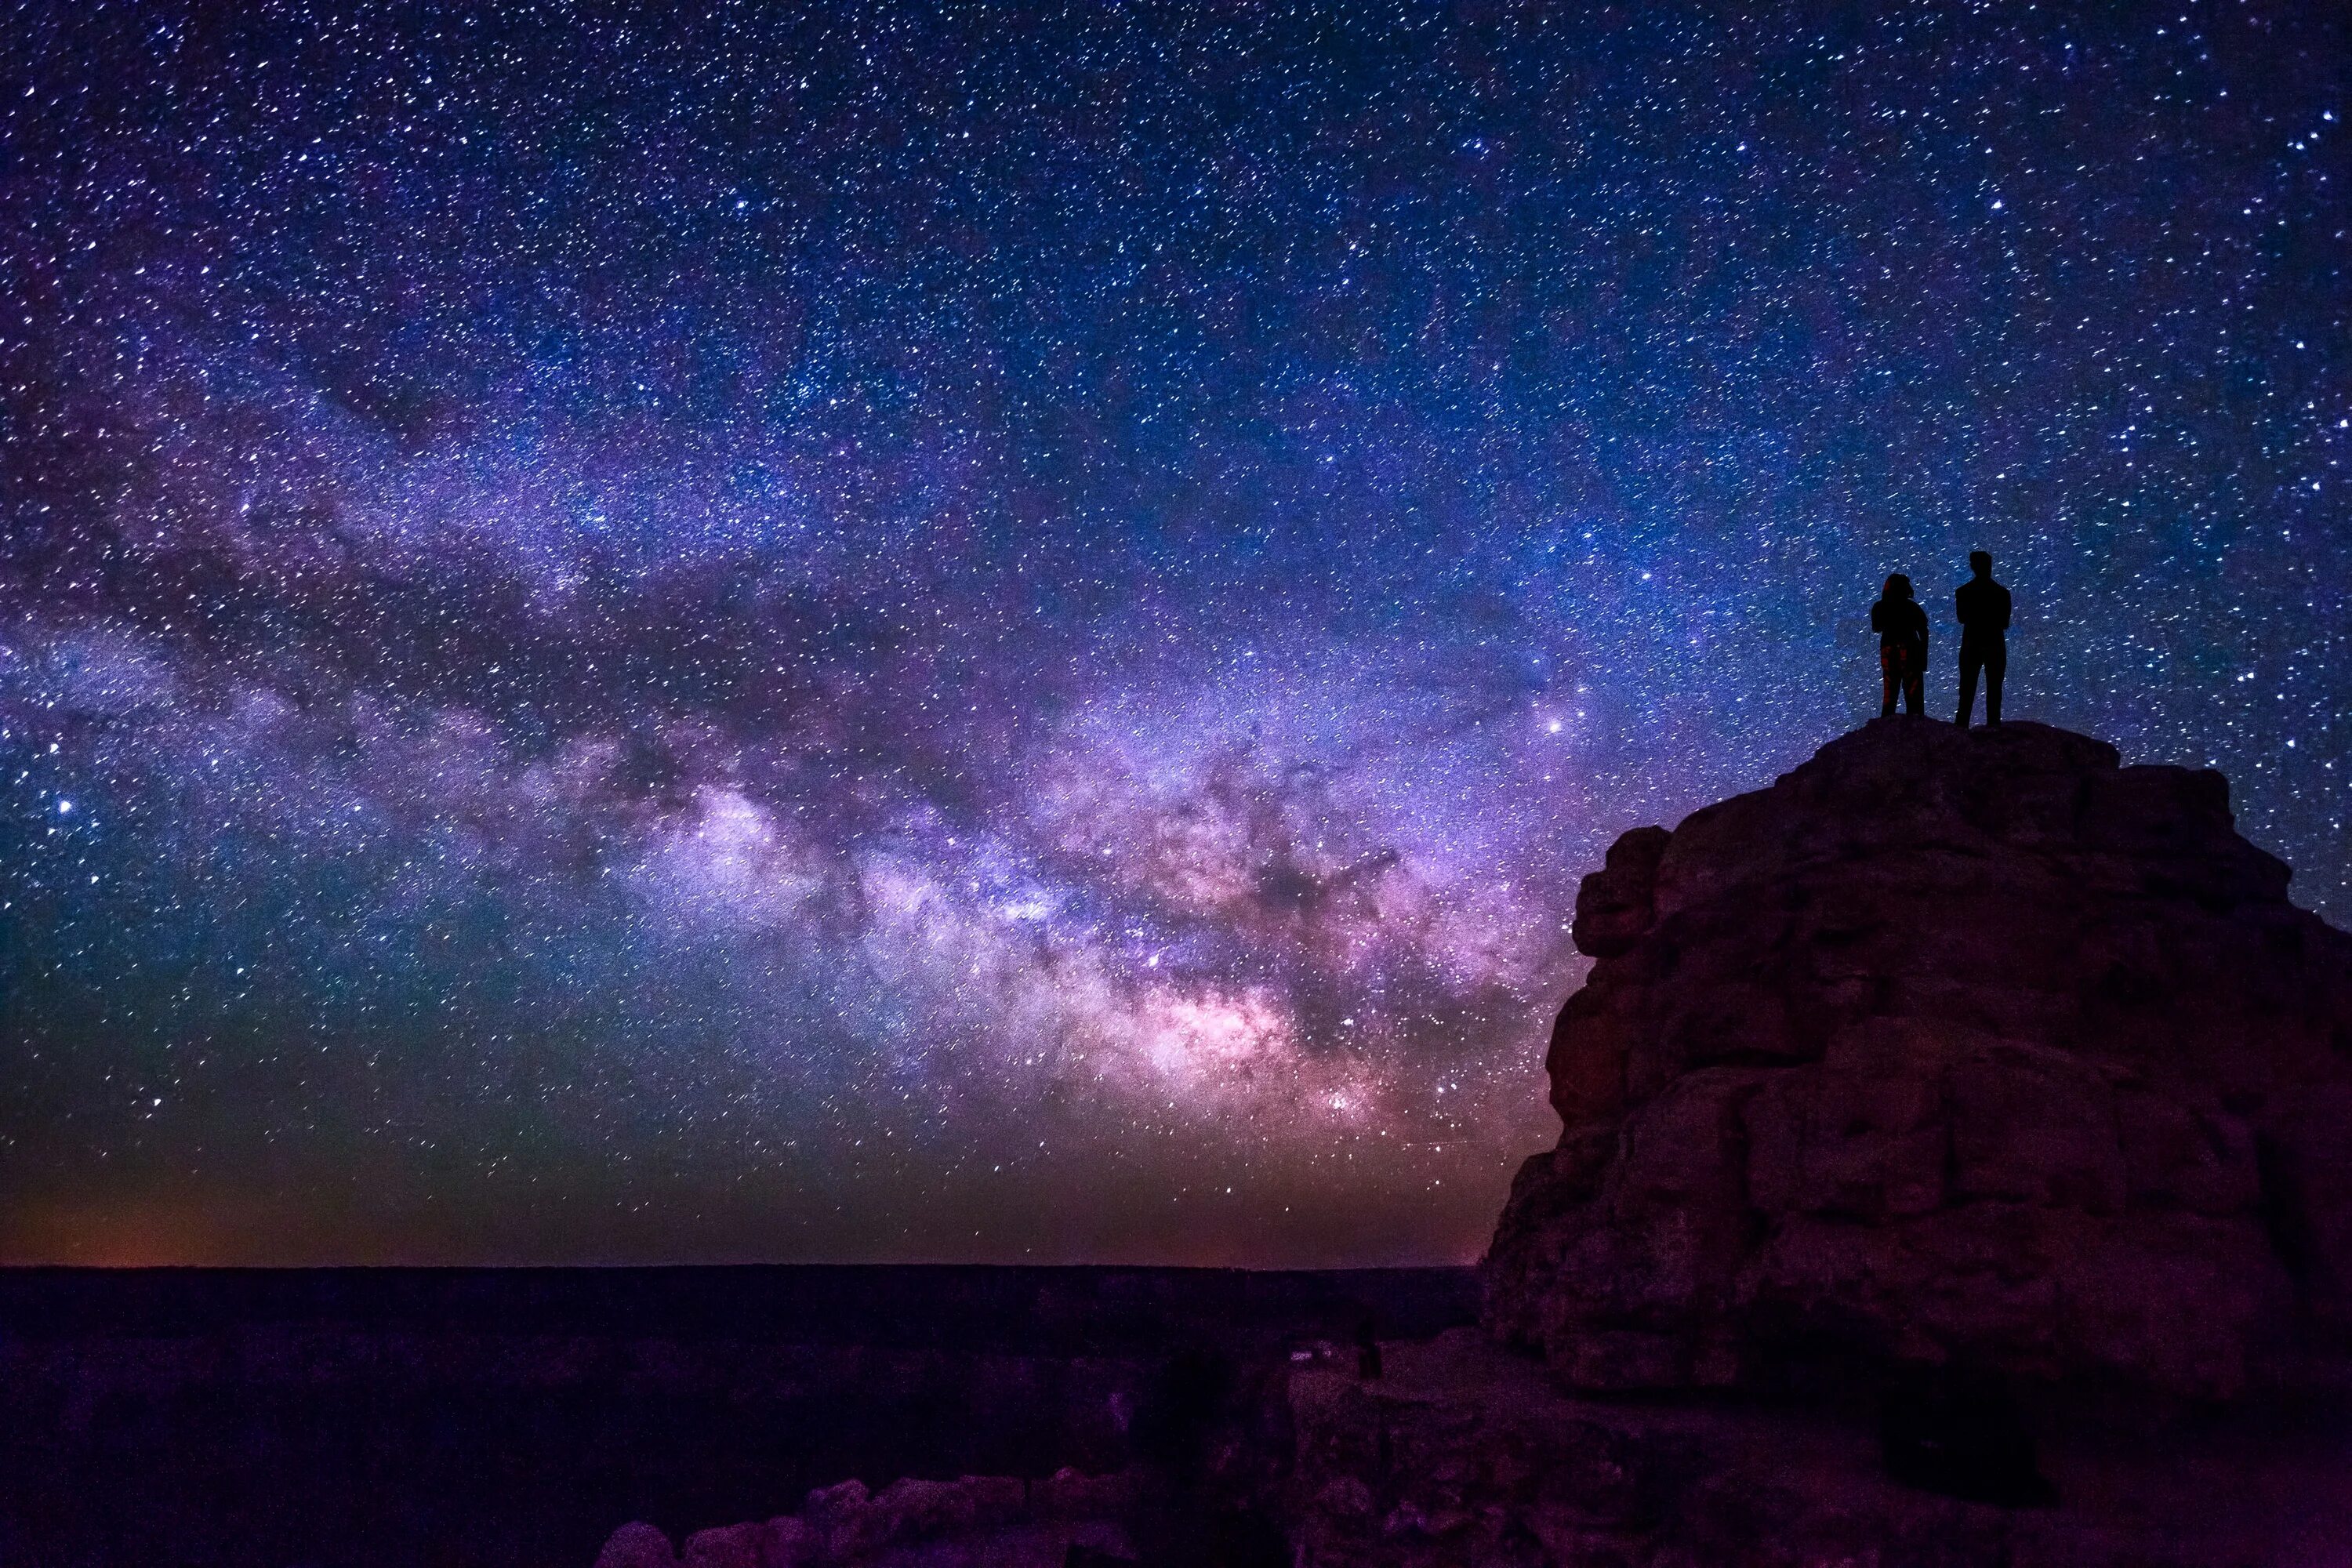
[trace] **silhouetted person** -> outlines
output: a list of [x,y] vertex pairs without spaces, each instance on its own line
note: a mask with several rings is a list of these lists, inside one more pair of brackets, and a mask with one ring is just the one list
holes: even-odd
[[1915,600],[1909,577],[1900,573],[1887,576],[1879,600],[1871,606],[1871,625],[1880,635],[1880,654],[1883,679],[1882,718],[1894,714],[1899,691],[1907,715],[1917,716],[1922,707],[1924,670],[1927,653],[1929,625],[1924,610]]
[[1963,627],[1959,653],[1959,700],[1956,723],[1964,728],[1969,724],[1979,670],[1984,676],[1986,689],[1986,722],[2000,723],[2006,660],[2005,634],[2011,619],[2011,597],[2008,589],[1992,579],[1990,554],[1979,549],[1969,556],[1973,578],[1958,587],[1955,595],[1956,616]]
[[1357,1329],[1358,1373],[1360,1380],[1380,1380],[1383,1376],[1381,1349],[1377,1337],[1377,1322],[1369,1313],[1361,1319]]

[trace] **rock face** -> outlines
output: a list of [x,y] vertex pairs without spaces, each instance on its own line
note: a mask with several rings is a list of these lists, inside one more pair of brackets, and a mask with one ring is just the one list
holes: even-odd
[[1058,1568],[1093,1553],[1108,1562],[1132,1559],[1126,1521],[1135,1509],[1136,1480],[1127,1474],[1091,1478],[1066,1468],[1049,1479],[1028,1482],[1007,1477],[966,1477],[950,1481],[902,1479],[874,1493],[856,1479],[810,1492],[800,1513],[697,1531],[675,1552],[663,1531],[643,1521],[625,1524],[613,1534],[597,1559],[597,1568]]
[[2352,1442],[2342,1421],[2297,1427],[2270,1411],[2231,1410],[2189,1431],[2079,1433],[2046,1447],[2056,1502],[2019,1509],[1934,1495],[1889,1479],[1867,1427],[1822,1413],[1741,1399],[1597,1400],[1569,1395],[1472,1331],[1453,1331],[1433,1342],[1391,1346],[1386,1378],[1364,1383],[1340,1371],[1309,1371],[1289,1380],[1297,1449],[1288,1519],[1297,1568],[1460,1568],[1460,1564],[1630,1568],[2261,1568],[2343,1561],[2352,1536]]
[[1562,1140],[1521,1169],[1485,1265],[1489,1332],[1540,1352],[1569,1385],[1606,1390],[1767,1384],[1810,1362],[1961,1364],[2005,1374],[2224,1399],[2282,1370],[2290,1349],[2340,1339],[2352,1317],[2352,939],[2287,902],[2288,868],[2235,835],[2221,774],[2168,767],[2123,767],[2105,743],[2030,722],[1973,731],[1894,718],[1841,738],[1770,787],[1622,837],[1580,889],[1574,937],[1597,963],[1560,1015],[1547,1062]]

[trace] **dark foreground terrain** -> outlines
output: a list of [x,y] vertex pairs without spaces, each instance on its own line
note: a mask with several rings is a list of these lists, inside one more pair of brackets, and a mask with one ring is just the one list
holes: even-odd
[[593,1270],[0,1271],[0,1563],[60,1568],[101,1564],[408,1565],[588,1564],[621,1522],[649,1520],[673,1535],[794,1508],[812,1488],[858,1479],[1116,1471],[1160,1430],[1170,1388],[1278,1365],[1319,1341],[1350,1343],[1368,1314],[1384,1335],[1423,1337],[1475,1318],[1475,1279],[1469,1269],[1267,1273],[1195,1269],[965,1268],[731,1268]]

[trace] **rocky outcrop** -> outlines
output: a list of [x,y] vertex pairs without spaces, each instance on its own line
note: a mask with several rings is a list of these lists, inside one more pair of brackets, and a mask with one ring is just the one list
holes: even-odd
[[2121,767],[2111,746],[2038,724],[1975,731],[1895,718],[1841,738],[1770,787],[1622,837],[1581,889],[1573,934],[1595,966],[1559,1016],[1547,1063],[1563,1137],[1520,1171],[1486,1263],[1487,1327],[1504,1342],[1538,1349],[1569,1385],[1600,1390],[1769,1384],[1811,1363],[1959,1363],[2000,1373],[2223,1399],[2281,1370],[2287,1348],[2342,1336],[2352,1302],[2352,940],[2287,901],[2288,868],[2234,833],[2221,774],[2170,767]]
[[1289,1381],[1297,1453],[1288,1519],[1297,1568],[1455,1568],[1462,1564],[1607,1564],[1613,1568],[1782,1568],[1830,1564],[1924,1568],[2272,1568],[2277,1563],[2339,1562],[2352,1535],[2352,1438],[2340,1420],[2299,1430],[2270,1411],[2245,1410],[2149,1440],[2111,1430],[2062,1433],[2042,1446],[2055,1500],[2026,1509],[1939,1495],[1889,1479],[1869,1424],[1745,1400],[1600,1400],[1574,1397],[1472,1331],[1456,1331],[1430,1342],[1388,1347],[1385,1378],[1368,1383],[1334,1370],[1305,1373]]
[[801,1511],[770,1520],[702,1530],[688,1537],[679,1552],[659,1529],[642,1521],[624,1525],[610,1538],[597,1560],[597,1568],[1061,1568],[1072,1562],[1131,1560],[1127,1521],[1136,1508],[1136,1479],[1125,1473],[1092,1478],[1066,1468],[1051,1478],[1031,1482],[1006,1477],[965,1477],[955,1480],[898,1479],[875,1493],[856,1479],[810,1492]]

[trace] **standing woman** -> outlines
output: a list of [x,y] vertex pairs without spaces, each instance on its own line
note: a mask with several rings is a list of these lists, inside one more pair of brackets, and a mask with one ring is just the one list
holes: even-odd
[[1924,609],[1916,602],[1910,579],[1899,572],[1886,577],[1880,598],[1871,608],[1871,625],[1880,635],[1880,657],[1883,679],[1882,717],[1894,715],[1899,690],[1907,715],[1917,716],[1922,708],[1924,670],[1927,653],[1929,625]]

